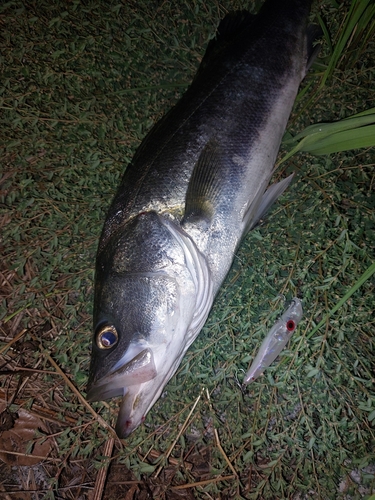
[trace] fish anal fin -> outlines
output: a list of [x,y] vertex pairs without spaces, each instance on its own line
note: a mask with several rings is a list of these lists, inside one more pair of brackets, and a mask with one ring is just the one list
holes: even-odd
[[307,31],[307,52],[306,73],[310,69],[316,58],[321,48],[321,44],[315,44],[316,40],[320,38],[323,34],[322,29],[318,26],[313,24],[308,26]]

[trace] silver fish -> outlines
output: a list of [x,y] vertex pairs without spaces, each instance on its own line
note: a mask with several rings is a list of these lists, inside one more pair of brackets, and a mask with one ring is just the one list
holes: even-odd
[[292,301],[289,307],[271,329],[263,341],[259,350],[244,378],[243,383],[245,385],[255,380],[277,357],[290,339],[302,317],[303,313],[302,304],[300,300],[295,297]]
[[267,0],[256,16],[244,11],[228,14],[219,25],[216,38],[210,42],[192,84],[177,104],[156,124],[143,141],[126,171],[105,222],[97,253],[94,307],[94,332],[87,398],[90,402],[122,396],[116,431],[120,438],[126,437],[139,426],[177,369],[185,353],[204,325],[216,295],[231,266],[236,250],[243,238],[256,224],[291,181],[291,176],[267,189],[283,134],[301,81],[306,73],[312,50],[307,24],[311,0]]

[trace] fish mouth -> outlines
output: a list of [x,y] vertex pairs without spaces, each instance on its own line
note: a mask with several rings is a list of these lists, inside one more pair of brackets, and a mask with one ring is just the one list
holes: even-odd
[[[119,438],[123,439],[130,435],[145,419],[146,414],[159,395],[163,386],[157,376],[158,375],[154,359],[154,354],[150,348],[146,348],[137,353],[130,361],[126,362],[105,376],[93,382],[88,388],[86,399],[90,402],[105,400],[121,396],[122,398],[115,428],[116,433]],[[155,382],[158,390],[154,391],[153,388]],[[152,383],[150,387],[148,383]]]
[[121,439],[128,437],[145,419],[145,413],[142,413],[142,394],[141,385],[129,387],[127,392],[123,398],[120,407],[116,423],[115,429],[117,436]]
[[86,399],[90,402],[105,400],[120,396],[126,397],[129,392],[134,392],[130,388],[138,387],[142,384],[151,380],[156,377],[157,373],[153,353],[149,347],[142,350],[129,361],[123,364],[103,377],[93,382],[88,388]]

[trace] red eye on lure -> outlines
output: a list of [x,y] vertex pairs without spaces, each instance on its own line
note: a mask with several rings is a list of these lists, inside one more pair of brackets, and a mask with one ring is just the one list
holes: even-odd
[[296,324],[293,320],[289,320],[288,322],[287,320],[286,327],[289,332],[294,332],[295,328],[296,328]]
[[247,384],[251,382],[261,374],[276,358],[285,346],[295,330],[303,315],[302,304],[298,298],[294,298],[290,306],[272,328],[264,340],[250,368],[244,378],[243,384]]

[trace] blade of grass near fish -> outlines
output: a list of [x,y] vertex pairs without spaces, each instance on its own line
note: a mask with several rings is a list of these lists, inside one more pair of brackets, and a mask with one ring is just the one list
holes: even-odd
[[313,329],[307,336],[307,339],[310,339],[326,322],[356,291],[375,273],[375,261],[367,269],[357,281],[331,310],[327,314]]
[[291,139],[290,134],[283,144],[286,145],[300,141],[279,161],[278,166],[284,162],[299,151],[308,152],[315,155],[329,154],[348,150],[375,146],[375,108],[372,108],[360,113],[333,123],[319,123],[308,126],[301,132]]
[[354,33],[359,31],[361,33],[366,34],[368,24],[372,19],[374,10],[373,6],[369,6],[371,0],[352,0],[351,6],[346,18],[345,24],[343,30],[341,30],[339,38],[335,46],[333,53],[321,82],[320,89],[324,86],[326,82],[332,75],[339,62],[344,50]]

